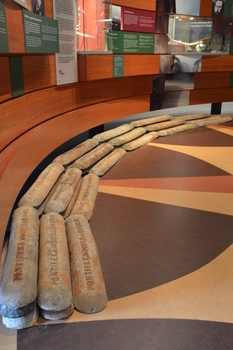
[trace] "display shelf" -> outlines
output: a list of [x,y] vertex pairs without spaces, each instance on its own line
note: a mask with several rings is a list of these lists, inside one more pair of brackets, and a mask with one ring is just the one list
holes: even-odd
[[81,55],[112,55],[112,51],[107,50],[105,51],[79,51],[78,54]]
[[168,53],[193,54],[212,55],[221,54],[219,55],[229,54],[230,49],[232,26],[232,19],[222,18],[215,18],[199,17],[180,15],[169,15],[168,38]]

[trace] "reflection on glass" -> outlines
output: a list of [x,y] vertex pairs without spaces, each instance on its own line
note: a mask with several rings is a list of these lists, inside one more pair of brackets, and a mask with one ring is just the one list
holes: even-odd
[[201,71],[202,55],[196,54],[194,55],[161,55],[160,58],[160,74],[169,74],[190,73],[199,72]]
[[181,0],[176,0],[176,13],[179,14],[193,15],[198,16],[200,13],[200,0],[190,1],[191,0],[187,1]]
[[184,74],[169,74],[165,76],[165,85],[164,90],[167,91],[179,91],[190,90],[194,89],[194,73],[187,74],[183,73]]
[[193,53],[197,52],[202,53],[229,53],[232,25],[232,21],[228,19],[212,19],[177,15],[175,16],[171,15],[169,18],[168,41],[168,53]]
[[110,10],[110,3],[107,4],[102,1],[104,0],[76,0],[77,16],[76,37],[77,35],[77,50],[80,52],[85,51],[96,53],[105,51],[110,47],[107,45],[107,41],[110,41],[110,25],[111,21]]

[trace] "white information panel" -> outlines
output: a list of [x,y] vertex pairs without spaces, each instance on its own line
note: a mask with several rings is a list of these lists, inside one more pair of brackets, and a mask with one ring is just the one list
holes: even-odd
[[59,54],[56,54],[56,69],[57,85],[60,85],[77,82],[78,81],[77,64],[76,34],[76,13],[75,0],[53,0],[54,19],[58,20],[59,34]]

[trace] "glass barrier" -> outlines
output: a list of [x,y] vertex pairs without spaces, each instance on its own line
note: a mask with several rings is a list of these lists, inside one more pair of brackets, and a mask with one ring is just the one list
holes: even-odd
[[111,42],[111,33],[110,29],[111,25],[111,18],[110,9],[111,3],[106,3],[102,0],[76,0],[77,16],[76,36],[77,38],[77,51],[80,53],[111,53],[111,45],[108,44]]
[[204,18],[179,15],[169,15],[168,42],[168,53],[184,53],[219,54],[228,54],[230,49],[231,34],[232,28],[232,19],[216,18]]

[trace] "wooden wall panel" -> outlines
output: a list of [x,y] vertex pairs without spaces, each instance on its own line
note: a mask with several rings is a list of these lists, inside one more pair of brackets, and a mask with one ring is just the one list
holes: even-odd
[[[113,55],[78,55],[78,76],[79,81],[88,81],[102,79],[113,78]],[[159,74],[159,63],[160,59],[159,55],[124,55],[124,77],[130,76]]]
[[[17,140],[0,154],[0,164],[5,152],[8,152],[8,165],[2,176],[0,184],[0,218],[0,252],[1,249],[8,220],[12,209],[19,192],[28,177],[39,163],[56,148],[71,138],[93,127],[111,120],[122,118],[131,115],[149,111],[150,105],[150,94],[143,96],[137,96],[99,104],[70,112],[53,119],[30,131]],[[9,149],[13,148],[12,154],[9,160]],[[18,143],[18,147],[14,146]]]
[[138,0],[113,0],[112,3],[112,4],[122,6],[129,7],[146,10],[153,11],[157,10],[156,9],[156,0],[148,0],[144,1]]
[[124,58],[124,76],[144,75],[149,74],[159,74],[159,70],[160,56],[158,55],[125,55]]
[[0,151],[16,138],[23,133],[39,124],[44,122],[49,119],[75,109],[89,105],[119,98],[137,95],[142,95],[151,93],[152,89],[152,76],[142,77],[115,79],[102,80],[91,82],[86,82],[45,89],[22,96],[4,103],[0,107],[0,130],[1,128]]
[[213,0],[201,0],[200,5],[200,16],[202,16],[211,17],[212,11],[212,6]]
[[233,56],[231,55],[220,55],[218,56],[204,56],[202,57],[202,61],[201,72],[222,72],[233,71]]
[[11,86],[10,73],[9,62],[9,58],[7,57],[0,57],[0,103],[9,99],[12,97]]
[[25,53],[25,48],[24,33],[23,24],[22,9],[17,5],[10,3],[7,1],[5,1],[5,5],[6,17],[8,34],[9,48],[9,52],[12,53],[21,53],[19,54]]
[[113,76],[113,55],[85,55],[83,58],[83,55],[78,55],[78,76],[79,81],[83,81],[88,80],[86,81],[112,78]]
[[194,89],[218,88],[223,87],[229,87],[230,85],[230,77],[231,73],[229,72],[218,72],[214,73],[210,72],[211,73],[196,73],[194,77]]
[[87,75],[86,58],[88,56],[84,55],[79,55],[77,56],[78,68],[78,81],[86,81],[87,79]]
[[56,85],[56,74],[55,55],[39,55],[37,56],[23,56],[23,63],[24,83],[25,93],[38,90],[44,88],[50,87]]
[[49,18],[52,18],[53,20],[53,0],[45,0],[45,16]]
[[190,93],[190,105],[196,104],[211,103],[231,102],[233,99],[233,88],[214,88],[212,89],[191,90]]

